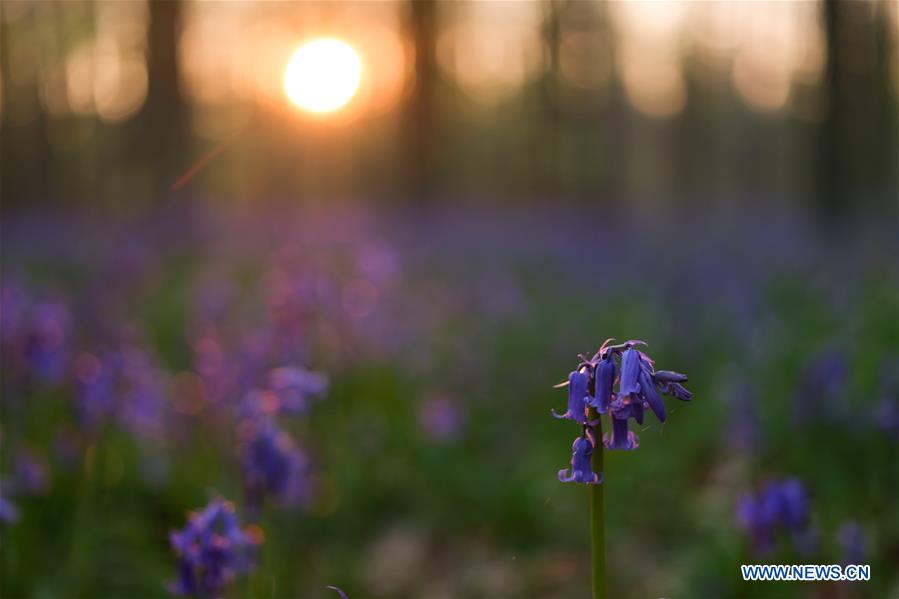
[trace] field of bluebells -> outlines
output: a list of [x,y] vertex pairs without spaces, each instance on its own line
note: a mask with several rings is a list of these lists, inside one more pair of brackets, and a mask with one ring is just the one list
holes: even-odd
[[[597,482],[570,462],[577,427],[549,416],[566,412],[567,391],[559,388],[580,355],[593,356],[606,338],[644,340],[646,352],[663,368],[689,373],[690,401],[665,400],[664,424],[652,418],[613,432],[603,469],[609,594],[614,597],[802,596],[899,597],[899,333],[895,220],[860,219],[823,229],[796,215],[607,218],[603,211],[473,209],[416,211],[211,209],[197,206],[115,221],[78,214],[22,214],[3,220],[1,319],[2,425],[0,432],[0,594],[6,597],[339,597],[395,597],[583,597],[591,592],[587,486],[559,481]],[[740,563],[870,563],[869,583],[742,583]]]

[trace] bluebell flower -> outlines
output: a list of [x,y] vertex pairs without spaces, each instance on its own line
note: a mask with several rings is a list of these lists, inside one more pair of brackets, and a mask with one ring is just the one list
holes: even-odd
[[572,446],[572,451],[571,468],[559,470],[558,475],[559,482],[575,482],[589,484],[600,484],[602,481],[602,473],[598,474],[593,471],[591,460],[594,449],[594,443],[589,434],[586,433],[576,438]]
[[[673,371],[655,370],[654,360],[635,346],[647,344],[638,340],[631,340],[613,346],[610,339],[603,343],[592,359],[580,355],[581,362],[576,370],[570,373],[567,383],[556,386],[568,386],[568,408],[565,414],[552,413],[556,418],[573,420],[584,426],[584,434],[575,441],[571,469],[560,471],[559,480],[566,481],[601,483],[601,473],[595,481],[590,475],[588,455],[593,451],[596,442],[602,441],[602,447],[612,450],[631,450],[639,448],[639,437],[629,429],[629,420],[633,419],[639,426],[644,423],[645,409],[650,409],[661,423],[666,420],[667,412],[661,394],[671,395],[680,400],[686,401],[692,398],[692,393],[683,386],[688,376]],[[610,434],[599,437],[602,414],[608,414],[611,423]]]
[[639,380],[641,391],[641,397],[645,400],[660,422],[664,422],[666,417],[665,406],[653,381],[648,367],[645,366],[640,369]]
[[595,368],[595,386],[594,397],[591,405],[596,409],[599,414],[603,414],[607,412],[612,398],[612,393],[616,375],[616,367],[610,351],[605,358],[601,359]]
[[643,402],[640,400],[635,400],[630,397],[626,398],[617,397],[610,403],[609,412],[612,418],[624,419],[633,418],[637,423],[642,425],[644,421],[644,413]]
[[622,354],[621,361],[621,371],[618,397],[628,397],[633,395],[637,395],[640,391],[639,377],[641,369],[641,364],[640,353],[635,348],[629,348]]
[[170,543],[179,560],[177,580],[169,586],[171,593],[209,599],[218,597],[223,593],[225,586],[239,574],[247,572],[254,566],[256,552],[262,538],[260,530],[253,528],[244,530],[240,527],[233,504],[219,499],[215,499],[201,511],[190,515],[187,525],[181,530],[170,532]]
[[250,496],[255,502],[259,500],[267,494],[279,502],[291,503],[304,498],[308,490],[308,479],[309,461],[305,453],[296,446],[291,438],[269,421],[262,420],[254,422],[248,422],[244,428],[248,433],[242,452],[244,477],[245,483]]
[[590,377],[585,368],[570,372],[568,380],[568,406],[567,411],[563,414],[556,413],[554,409],[551,411],[553,416],[559,419],[570,419],[584,425],[586,418],[586,408],[588,404],[589,396],[589,387]]
[[633,432],[628,429],[628,423],[627,419],[617,418],[613,416],[611,419],[612,425],[612,432],[610,436],[604,436],[604,444],[606,448],[614,450],[631,450],[639,448],[639,438]]
[[678,382],[672,382],[662,386],[662,392],[679,400],[684,401],[691,401],[693,394]]
[[779,536],[788,536],[793,542],[793,547],[801,553],[807,554],[813,551],[816,540],[814,531],[810,525],[809,500],[804,487],[798,479],[790,478],[783,480],[775,480],[768,483],[756,493],[747,494],[740,498],[737,507],[737,521],[750,537],[754,551],[761,555],[770,554],[774,549]]

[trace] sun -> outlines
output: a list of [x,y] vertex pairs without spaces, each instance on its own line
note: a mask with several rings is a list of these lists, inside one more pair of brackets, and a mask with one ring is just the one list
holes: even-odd
[[290,101],[300,108],[315,113],[327,113],[343,108],[353,97],[359,88],[362,72],[362,64],[359,55],[352,46],[341,40],[333,38],[317,38],[302,45],[292,56],[285,70],[283,82],[285,92]]

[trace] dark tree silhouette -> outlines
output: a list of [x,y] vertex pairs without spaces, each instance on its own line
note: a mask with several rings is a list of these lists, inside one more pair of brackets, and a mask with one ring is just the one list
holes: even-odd
[[435,174],[434,169],[435,153],[436,117],[434,109],[434,99],[437,82],[436,52],[435,48],[437,31],[437,5],[435,0],[414,0],[409,3],[409,18],[408,25],[415,53],[414,74],[414,85],[406,102],[403,137],[405,142],[403,159],[410,191],[416,199],[425,200],[433,195]]
[[148,88],[146,100],[137,123],[142,132],[140,158],[148,163],[155,170],[154,182],[158,182],[160,190],[168,187],[180,169],[184,168],[188,155],[188,136],[189,114],[182,97],[177,49],[182,9],[182,3],[178,0],[149,0],[150,21],[148,31]]
[[825,215],[836,216],[846,212],[852,203],[894,190],[896,182],[896,132],[894,100],[889,81],[889,24],[884,3],[877,4],[842,2],[838,0],[824,0],[823,11],[827,56],[824,84],[828,105],[828,113],[820,128],[818,182],[818,201]]

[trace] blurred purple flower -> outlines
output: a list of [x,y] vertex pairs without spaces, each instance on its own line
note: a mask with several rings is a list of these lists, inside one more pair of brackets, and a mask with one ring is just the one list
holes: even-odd
[[182,529],[170,533],[170,543],[178,559],[178,578],[168,587],[173,594],[209,599],[219,597],[228,583],[237,575],[249,571],[254,565],[256,551],[262,540],[261,531],[257,528],[241,529],[232,503],[215,498],[200,512],[190,514],[187,525]]
[[850,371],[848,357],[842,349],[831,349],[820,354],[807,363],[800,376],[793,404],[793,416],[795,421],[802,423],[812,419],[817,419],[833,422],[842,422],[847,415],[847,405],[843,397],[849,378]]
[[17,494],[32,495],[42,495],[49,489],[50,481],[46,461],[30,450],[19,450],[16,455],[14,473],[14,486]]
[[804,554],[811,553],[815,547],[815,534],[810,526],[809,503],[805,488],[796,477],[768,482],[756,493],[745,494],[738,502],[736,514],[738,523],[750,537],[754,551],[761,555],[769,554],[774,550],[778,535],[786,534],[790,536],[797,551]]
[[102,359],[94,354],[85,352],[79,355],[75,361],[76,395],[76,411],[81,424],[88,429],[95,429],[114,412],[116,401],[116,384],[117,358],[112,354],[104,355]]
[[0,315],[3,331],[0,335],[2,350],[12,374],[29,376],[44,384],[57,384],[63,379],[68,363],[68,342],[71,331],[71,317],[67,307],[61,301],[49,300],[34,301],[20,284],[3,281],[3,292],[0,296]]
[[147,354],[138,348],[128,347],[117,351],[107,351],[99,354],[81,353],[75,361],[75,375],[77,383],[77,412],[83,425],[89,429],[95,429],[108,419],[113,418],[128,431],[143,439],[160,438],[165,434],[168,405],[165,394],[166,382],[163,372],[154,366]]
[[155,367],[148,355],[136,348],[129,348],[122,352],[120,379],[121,386],[117,416],[124,428],[139,437],[146,439],[164,437],[168,410],[166,391],[167,382],[162,371]]
[[446,442],[457,438],[463,426],[465,418],[456,402],[445,396],[435,396],[426,400],[421,404],[418,415],[419,426],[424,430],[431,439],[440,442]]
[[895,397],[885,396],[879,403],[876,408],[876,421],[880,429],[897,441],[899,441],[899,400]]
[[575,482],[589,484],[602,484],[602,473],[598,474],[594,472],[591,464],[591,460],[594,449],[594,443],[589,433],[585,432],[583,435],[576,438],[572,446],[572,457],[570,469],[563,469],[558,471],[558,479],[562,482]]
[[894,355],[884,360],[883,371],[881,378],[881,390],[882,398],[876,408],[876,421],[879,428],[895,441],[899,442],[899,372],[896,367],[896,359]]
[[18,508],[1,494],[0,495],[0,522],[8,524],[12,524],[18,521],[19,516],[19,512]]
[[250,498],[254,503],[259,502],[267,495],[282,503],[293,503],[308,497],[310,480],[309,473],[310,462],[305,453],[297,447],[289,436],[278,428],[269,419],[246,420],[241,428],[246,436],[242,449],[242,458],[245,484]]
[[763,431],[759,422],[757,397],[750,391],[750,387],[741,381],[726,389],[721,395],[726,398],[727,407],[730,417],[722,431],[722,437],[725,444],[736,449],[741,452],[753,452],[761,447],[763,440]]
[[848,564],[863,564],[865,560],[867,539],[864,531],[860,525],[854,521],[845,521],[840,526],[837,532],[837,542],[842,552],[841,563],[845,565]]
[[308,408],[309,399],[322,396],[328,388],[328,379],[323,375],[296,366],[277,368],[269,372],[268,377],[269,388],[275,393],[279,400],[280,409],[287,413],[298,413],[305,412]]

